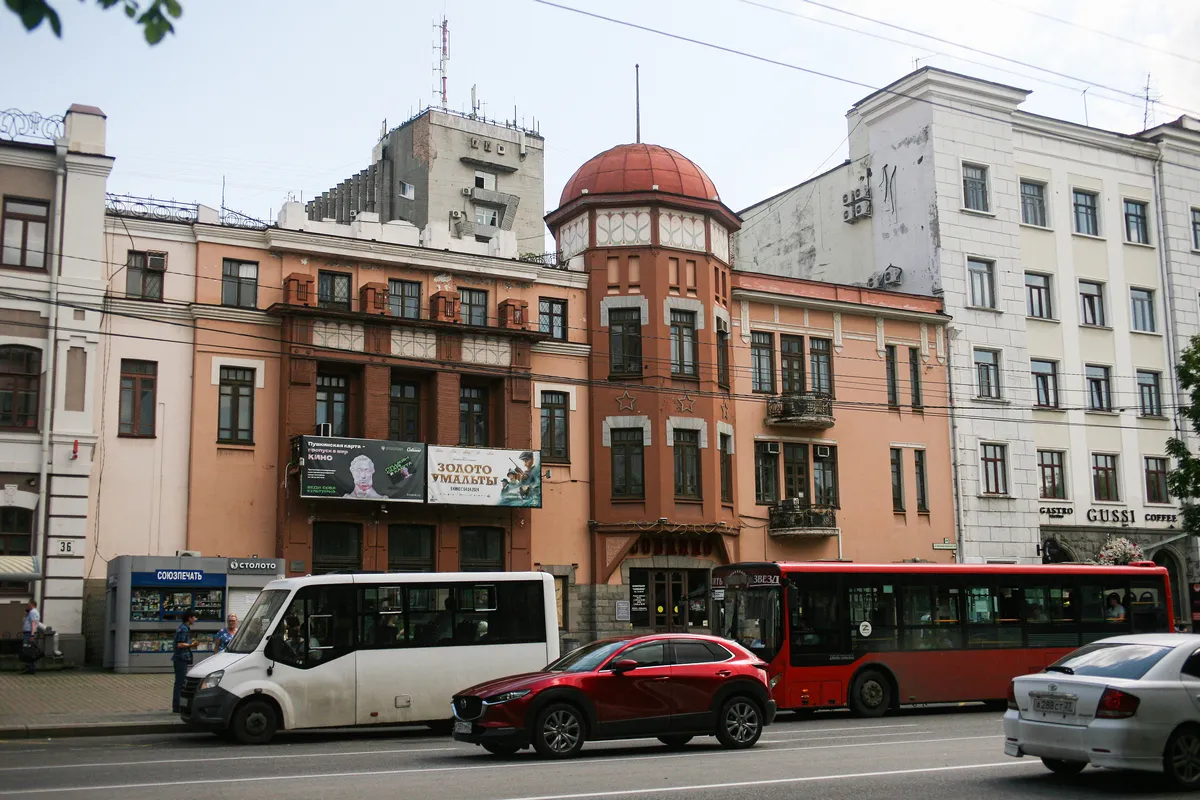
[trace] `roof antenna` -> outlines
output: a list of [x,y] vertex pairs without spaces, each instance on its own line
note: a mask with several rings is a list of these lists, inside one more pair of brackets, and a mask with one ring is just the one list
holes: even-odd
[[635,63],[635,103],[636,125],[636,142],[641,143],[640,126],[640,65]]

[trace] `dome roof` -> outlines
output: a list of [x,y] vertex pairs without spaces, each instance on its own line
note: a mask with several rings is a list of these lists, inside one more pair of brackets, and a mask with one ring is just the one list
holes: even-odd
[[595,156],[580,167],[566,184],[560,199],[560,207],[584,194],[613,194],[658,191],[709,201],[719,200],[718,193],[712,181],[700,167],[676,151],[656,145],[638,143],[619,145]]

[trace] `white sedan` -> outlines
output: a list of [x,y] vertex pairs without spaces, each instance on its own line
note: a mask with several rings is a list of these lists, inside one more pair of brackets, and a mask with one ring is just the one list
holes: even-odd
[[1112,637],[1083,646],[1042,671],[1014,679],[1009,691],[1008,706],[1004,721],[1006,755],[1040,757],[1048,769],[1060,774],[1076,774],[1087,766],[1163,772],[1180,788],[1200,789],[1200,635],[1148,634]]

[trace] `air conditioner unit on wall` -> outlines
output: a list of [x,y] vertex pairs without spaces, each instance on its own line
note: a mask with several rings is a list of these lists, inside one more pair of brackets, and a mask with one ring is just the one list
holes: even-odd
[[772,455],[778,455],[780,452],[780,444],[777,442],[767,442],[765,449],[766,453]]
[[872,209],[871,200],[867,199],[854,203],[854,212],[856,217],[867,217],[871,215]]
[[201,551],[193,550],[176,550],[176,557],[202,557]]
[[842,194],[842,201],[843,205],[849,205],[853,203],[854,198],[851,192],[847,192]]
[[463,218],[463,211],[453,210],[450,213],[450,218],[455,220]]
[[850,223],[854,223],[857,219],[854,215],[853,208],[846,208],[843,213],[843,218],[844,222]]
[[831,447],[818,445],[814,447],[815,452],[815,456],[819,458],[829,458],[831,455]]
[[463,187],[461,191],[463,196],[470,196],[472,193],[472,189],[469,187]]

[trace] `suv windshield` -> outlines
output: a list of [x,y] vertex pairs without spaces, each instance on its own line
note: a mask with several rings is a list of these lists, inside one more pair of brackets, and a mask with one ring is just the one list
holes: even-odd
[[262,590],[246,614],[238,631],[228,645],[225,651],[235,653],[250,653],[256,650],[272,621],[282,607],[289,593],[288,589]]
[[1141,678],[1173,648],[1165,646],[1130,643],[1116,643],[1112,644],[1094,643],[1080,648],[1052,664],[1047,670],[1083,676],[1093,676],[1136,680]]
[[595,670],[611,655],[626,644],[628,639],[594,642],[572,651],[546,667],[544,671],[555,672],[585,672]]

